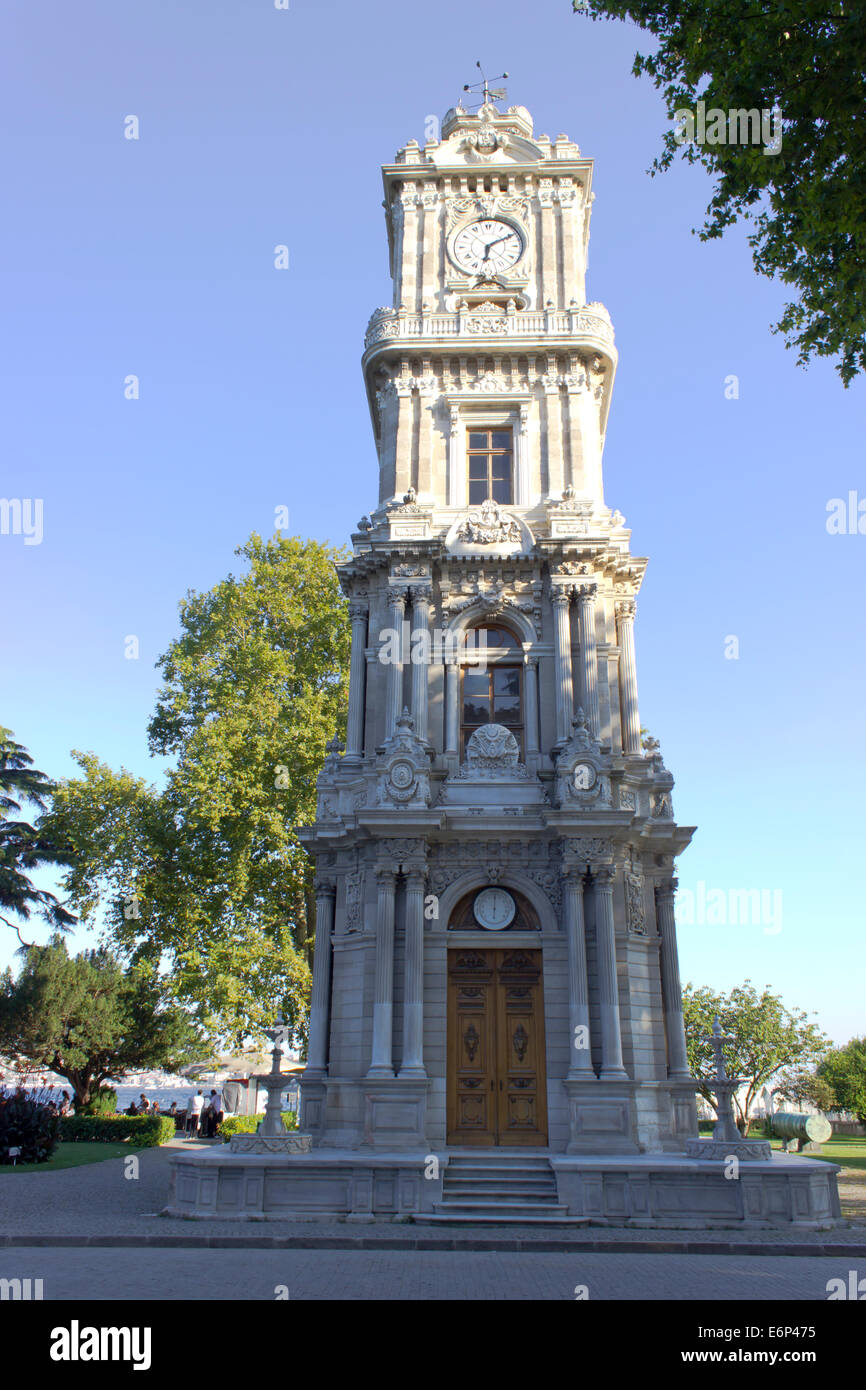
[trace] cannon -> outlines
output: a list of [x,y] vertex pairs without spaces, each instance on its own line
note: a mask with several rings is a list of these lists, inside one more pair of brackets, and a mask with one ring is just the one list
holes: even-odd
[[783,1140],[783,1148],[785,1152],[818,1152],[821,1145],[832,1136],[832,1125],[823,1114],[807,1114],[792,1112],[778,1112],[771,1117],[771,1124],[774,1133]]

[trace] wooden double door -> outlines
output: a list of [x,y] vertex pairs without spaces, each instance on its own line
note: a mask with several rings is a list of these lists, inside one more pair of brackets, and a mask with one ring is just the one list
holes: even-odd
[[547,1145],[546,1081],[542,968],[541,950],[456,948],[448,951],[447,1142],[454,1145]]

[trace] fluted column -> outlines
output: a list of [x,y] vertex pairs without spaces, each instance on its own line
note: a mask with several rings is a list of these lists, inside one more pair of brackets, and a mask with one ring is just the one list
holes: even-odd
[[389,593],[389,624],[398,634],[397,652],[394,661],[389,665],[388,678],[386,732],[386,738],[390,738],[394,733],[403,707],[402,693],[403,689],[403,622],[406,599],[405,591],[392,589]]
[[682,994],[679,971],[675,919],[675,895],[678,879],[673,878],[655,888],[657,922],[661,938],[660,968],[668,1044],[669,1075],[673,1078],[688,1078],[690,1074],[687,1056],[682,1007]]
[[457,657],[452,654],[445,657],[445,753],[457,757],[459,750],[459,670]]
[[578,1080],[594,1079],[590,1047],[590,1021],[583,898],[583,867],[571,867],[564,870],[564,911],[568,950],[569,1017],[570,1029],[570,1062],[567,1078]]
[[627,754],[640,754],[640,733],[634,639],[635,604],[633,600],[626,600],[616,604],[616,611],[620,652],[619,670],[623,751]]
[[412,590],[413,617],[412,622],[412,651],[416,651],[417,633],[423,632],[425,637],[418,649],[424,660],[413,660],[412,671],[412,711],[416,735],[425,744],[428,739],[428,697],[429,675],[429,628],[431,591],[429,587],[421,586]]
[[525,658],[525,716],[526,750],[527,756],[539,753],[538,680],[538,657],[528,654]]
[[602,1080],[627,1076],[623,1064],[616,959],[615,928],[613,904],[614,866],[601,864],[593,869],[599,985],[599,1008],[601,1024],[602,1060],[600,1076]]
[[425,1077],[426,1073],[423,1060],[423,1025],[424,919],[423,915],[425,872],[419,868],[412,868],[407,872],[406,885],[405,973],[403,1016],[403,1039],[402,1060],[399,1075],[403,1077]]
[[310,1013],[308,1055],[305,1075],[307,1079],[325,1074],[327,1067],[331,962],[332,948],[331,938],[334,924],[335,885],[320,880],[316,885],[316,922],[314,946],[314,963]]
[[371,1064],[367,1074],[370,1077],[393,1077],[392,1046],[395,883],[394,869],[377,868],[378,895],[375,964],[375,989],[373,1013],[373,1035]]
[[564,744],[570,736],[573,713],[573,692],[570,623],[570,591],[566,589],[554,589],[551,595],[554,615],[555,661],[556,730],[558,745]]
[[351,623],[351,651],[346,758],[357,759],[363,755],[366,672],[366,649],[368,606],[366,601],[354,600],[349,605],[349,615]]
[[600,736],[600,723],[595,613],[596,587],[591,585],[581,586],[578,595],[578,612],[582,683],[582,703],[590,732],[597,740]]

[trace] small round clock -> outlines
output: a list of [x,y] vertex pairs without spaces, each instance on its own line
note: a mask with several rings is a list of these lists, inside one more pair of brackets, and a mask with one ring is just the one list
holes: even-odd
[[595,784],[597,779],[597,773],[594,767],[587,763],[577,763],[574,768],[572,782],[575,789],[579,791],[591,790]]
[[515,227],[501,219],[484,219],[472,223],[462,229],[455,237],[452,244],[452,256],[458,266],[468,273],[493,275],[508,270],[519,260],[524,248],[523,238]]
[[508,927],[514,918],[516,911],[516,904],[511,894],[504,889],[497,887],[491,887],[481,891],[474,900],[473,910],[476,920],[483,928],[491,930],[500,930]]

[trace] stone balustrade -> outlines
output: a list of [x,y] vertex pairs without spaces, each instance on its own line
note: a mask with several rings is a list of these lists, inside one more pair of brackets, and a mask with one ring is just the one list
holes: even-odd
[[597,340],[613,346],[614,334],[611,323],[602,315],[587,309],[580,309],[501,312],[479,311],[471,307],[454,313],[432,313],[416,314],[394,309],[378,309],[371,318],[365,338],[365,350],[390,340],[439,340],[469,338],[503,338],[513,340],[530,340],[538,337]]

